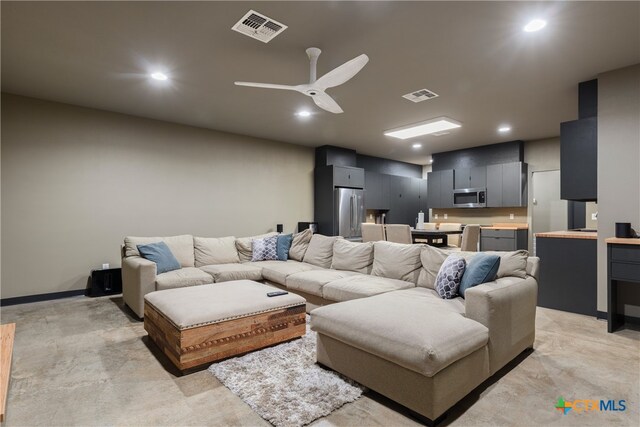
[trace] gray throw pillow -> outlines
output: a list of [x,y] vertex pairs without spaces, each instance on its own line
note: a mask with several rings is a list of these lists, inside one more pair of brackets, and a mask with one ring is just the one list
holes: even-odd
[[464,258],[456,255],[449,255],[440,268],[440,269],[436,278],[435,289],[442,299],[450,299],[456,297],[460,283],[466,267],[466,262]]
[[254,239],[252,242],[252,261],[277,260],[277,242],[278,236],[274,236],[266,238],[258,239]]

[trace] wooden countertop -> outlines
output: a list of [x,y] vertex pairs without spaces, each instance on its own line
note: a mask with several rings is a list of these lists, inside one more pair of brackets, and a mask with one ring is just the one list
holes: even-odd
[[524,223],[496,223],[491,226],[482,226],[481,229],[494,230],[517,230],[528,229],[528,224]]
[[597,232],[590,232],[568,231],[555,231],[551,232],[536,233],[535,237],[556,238],[584,239],[589,239],[593,240],[597,239]]
[[606,243],[609,244],[621,244],[636,245],[640,245],[640,238],[618,238],[612,237],[614,238],[609,238],[605,239]]

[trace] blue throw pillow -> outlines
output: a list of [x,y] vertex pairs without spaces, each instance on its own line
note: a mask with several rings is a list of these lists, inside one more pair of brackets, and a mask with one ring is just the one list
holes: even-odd
[[465,259],[457,255],[452,254],[447,257],[441,267],[436,278],[435,289],[442,299],[451,299],[456,297],[460,283],[466,267],[466,263]]
[[157,274],[159,274],[180,269],[181,265],[168,247],[165,242],[158,242],[145,245],[137,245],[137,248],[143,258],[147,259],[156,263],[157,267]]
[[278,260],[285,261],[288,259],[288,253],[292,243],[293,235],[291,234],[284,235],[277,235],[277,243],[276,248],[277,256]]
[[458,292],[463,297],[466,290],[477,285],[495,280],[500,264],[500,256],[496,255],[485,254],[479,253],[470,260],[463,275]]

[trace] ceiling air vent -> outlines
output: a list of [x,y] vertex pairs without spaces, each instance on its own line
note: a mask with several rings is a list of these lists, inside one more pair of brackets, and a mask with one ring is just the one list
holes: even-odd
[[403,95],[403,98],[407,99],[415,103],[421,102],[427,100],[432,99],[439,96],[439,95],[427,89],[422,89],[417,91]]
[[267,43],[274,38],[288,27],[251,9],[247,14],[240,19],[232,28],[233,30],[241,33],[258,40]]

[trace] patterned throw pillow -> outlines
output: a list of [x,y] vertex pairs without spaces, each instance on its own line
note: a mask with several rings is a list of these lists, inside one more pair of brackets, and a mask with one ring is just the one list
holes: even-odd
[[447,257],[440,269],[436,278],[435,289],[443,299],[450,299],[456,297],[459,286],[466,267],[466,263],[465,259],[457,255],[452,254]]
[[278,236],[268,237],[269,238],[256,239],[252,240],[252,257],[251,261],[276,260],[278,259],[277,254],[277,240]]

